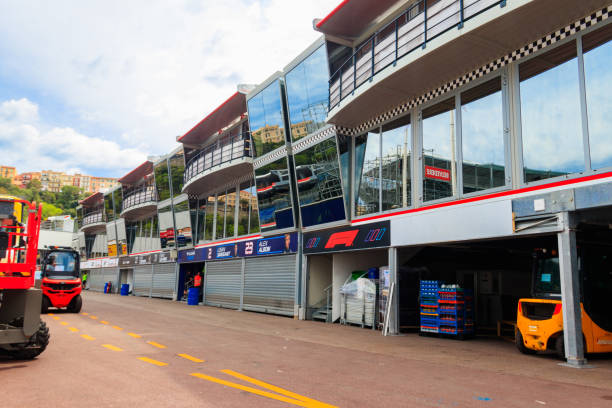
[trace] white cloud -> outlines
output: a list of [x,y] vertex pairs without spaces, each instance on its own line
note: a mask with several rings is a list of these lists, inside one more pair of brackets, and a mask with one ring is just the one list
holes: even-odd
[[52,127],[40,122],[38,115],[38,105],[24,98],[19,100],[11,100],[0,103],[0,143],[3,153],[3,164],[15,166],[19,172],[47,169],[66,171],[71,173],[82,172],[86,169],[96,169],[96,175],[121,175],[143,162],[146,158],[143,152],[129,148],[123,148],[116,142],[88,136],[82,134],[69,127]]
[[339,0],[319,0],[303,1],[291,0],[161,1],[132,0],[128,2],[116,0],[94,1],[30,0],[3,4],[0,16],[0,77],[13,78],[22,86],[53,96],[78,114],[79,120],[91,128],[115,129],[116,133],[103,136],[125,146],[141,150],[146,154],[163,154],[175,147],[175,136],[185,132],[235,91],[237,83],[258,83],[287,64],[320,35],[312,29],[312,18],[322,17],[336,6]]

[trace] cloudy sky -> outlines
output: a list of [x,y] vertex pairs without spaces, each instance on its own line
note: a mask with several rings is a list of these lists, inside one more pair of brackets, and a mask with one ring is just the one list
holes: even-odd
[[323,17],[338,4],[340,0],[167,0],[163,1],[125,0],[3,0],[0,6],[0,149],[3,153],[0,164],[17,166],[19,172],[50,169],[120,177],[152,155],[165,154],[176,146],[175,137],[184,133],[234,92],[238,83],[258,83],[282,68],[319,36],[312,28],[312,18]]

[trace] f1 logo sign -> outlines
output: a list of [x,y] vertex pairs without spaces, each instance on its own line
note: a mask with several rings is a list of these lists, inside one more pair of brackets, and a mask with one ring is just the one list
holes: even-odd
[[357,228],[353,230],[339,232],[332,234],[329,238],[325,246],[326,249],[330,249],[342,244],[346,247],[351,247],[359,231]]

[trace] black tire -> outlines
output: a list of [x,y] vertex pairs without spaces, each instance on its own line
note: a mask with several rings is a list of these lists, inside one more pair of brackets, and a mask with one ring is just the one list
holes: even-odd
[[525,346],[524,342],[523,337],[519,329],[516,330],[515,338],[516,346],[519,351],[523,354],[532,355],[536,353],[538,351],[529,348]]
[[76,295],[78,296],[74,297],[68,306],[68,311],[72,313],[79,313],[82,307],[82,299],[81,295]]
[[43,295],[41,306],[41,313],[43,314],[47,314],[50,306],[51,306],[49,298],[47,296]]
[[[5,351],[9,355],[13,358],[19,360],[29,360],[33,359],[42,353],[46,348],[49,342],[50,334],[45,322],[41,320],[37,332],[31,337],[27,343],[16,344],[12,344],[13,349]],[[23,327],[23,317],[16,319],[10,323],[12,326],[19,327]]]
[[565,360],[564,338],[564,337],[563,333],[561,333],[555,340],[555,352],[558,358]]

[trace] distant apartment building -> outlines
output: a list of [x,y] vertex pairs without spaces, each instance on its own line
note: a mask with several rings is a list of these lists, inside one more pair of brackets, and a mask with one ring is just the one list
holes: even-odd
[[25,173],[17,174],[13,179],[13,184],[14,184],[21,188],[26,188],[29,183],[33,180],[41,180],[41,172],[27,172]]
[[0,166],[0,177],[5,178],[7,178],[13,180],[16,174],[16,168],[11,166]]
[[73,186],[81,188],[85,192],[90,192],[90,193],[109,190],[119,185],[118,179],[107,177],[99,177],[77,173],[73,175],[64,172],[49,170],[44,170],[40,172],[27,172],[18,174],[16,168],[11,166],[0,166],[0,177],[10,179],[13,184],[21,188],[26,188],[29,183],[33,180],[40,180],[42,191],[60,192],[63,186]]

